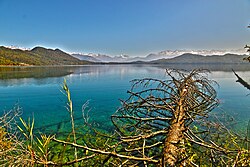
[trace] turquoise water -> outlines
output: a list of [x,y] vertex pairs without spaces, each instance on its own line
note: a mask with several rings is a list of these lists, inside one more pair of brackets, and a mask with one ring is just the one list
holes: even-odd
[[[127,93],[131,85],[130,80],[137,78],[151,77],[161,79],[166,78],[165,73],[165,66],[133,65],[98,65],[94,66],[83,66],[53,67],[0,67],[0,112],[11,110],[16,103],[22,108],[22,117],[26,118],[34,116],[37,129],[44,126],[43,130],[52,131],[56,129],[61,122],[69,122],[69,115],[66,108],[66,98],[61,92],[61,88],[64,78],[66,79],[71,92],[75,115],[78,123],[82,123],[82,105],[87,101],[89,101],[88,109],[91,120],[107,128],[111,127],[110,117],[118,108],[121,105],[119,99],[126,99]],[[245,88],[236,82],[236,78],[231,71],[214,71],[208,76],[218,82],[219,86],[215,86],[218,93],[218,97],[220,101],[220,105],[216,112],[224,112],[228,114],[233,115],[240,125],[246,125],[250,116],[250,96],[247,96],[250,92]],[[250,71],[238,71],[237,73],[246,80],[250,82]]]

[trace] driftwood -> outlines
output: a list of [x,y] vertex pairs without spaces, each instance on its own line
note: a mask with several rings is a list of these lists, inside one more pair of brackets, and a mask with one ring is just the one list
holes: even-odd
[[237,78],[236,82],[238,82],[249,90],[250,90],[250,85],[245,81],[232,69],[233,72]]

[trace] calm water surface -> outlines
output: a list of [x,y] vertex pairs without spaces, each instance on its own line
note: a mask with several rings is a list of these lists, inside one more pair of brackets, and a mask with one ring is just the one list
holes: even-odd
[[[165,73],[165,67],[152,66],[146,65],[102,65],[98,66],[88,66],[48,67],[0,67],[0,112],[11,110],[16,103],[22,108],[24,118],[32,117],[34,115],[36,127],[46,127],[45,130],[54,130],[59,122],[68,122],[69,116],[66,107],[66,98],[61,92],[61,86],[65,77],[71,91],[75,116],[80,124],[82,113],[81,109],[83,104],[89,100],[89,114],[92,120],[106,127],[110,127],[110,117],[120,105],[119,99],[126,99],[127,95],[126,92],[131,86],[130,80],[137,78],[152,77],[162,79],[166,78]],[[231,71],[218,71],[211,72],[209,76],[220,84],[215,87],[218,92],[218,97],[220,101],[220,105],[215,112],[224,112],[233,116],[243,128],[250,118],[250,96],[247,96],[250,92],[238,83],[235,82],[236,78]],[[237,73],[246,80],[250,82],[250,71],[238,71]]]

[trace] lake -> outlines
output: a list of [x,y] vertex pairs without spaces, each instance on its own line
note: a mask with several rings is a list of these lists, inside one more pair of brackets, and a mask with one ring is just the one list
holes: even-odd
[[[22,109],[22,118],[34,117],[35,121],[35,127],[42,131],[51,132],[60,129],[70,129],[69,121],[70,117],[66,107],[66,98],[61,91],[61,86],[65,78],[70,89],[73,102],[74,110],[78,124],[83,123],[82,116],[82,105],[87,101],[89,101],[88,107],[90,119],[106,129],[111,128],[110,116],[121,106],[119,99],[127,99],[127,92],[130,88],[131,84],[129,81],[133,79],[140,78],[149,77],[161,79],[166,79],[165,69],[170,67],[166,65],[94,65],[90,66],[74,66],[52,67],[0,67],[0,110],[2,113],[11,109],[18,104]],[[231,72],[231,67],[227,69],[217,69],[209,74],[209,77],[218,82],[219,86],[215,85],[220,103],[219,107],[213,112],[220,112],[232,115],[239,124],[237,126],[245,128],[250,117],[250,100],[249,91],[237,82],[235,75]],[[248,82],[250,82],[250,69],[236,69],[238,74]]]

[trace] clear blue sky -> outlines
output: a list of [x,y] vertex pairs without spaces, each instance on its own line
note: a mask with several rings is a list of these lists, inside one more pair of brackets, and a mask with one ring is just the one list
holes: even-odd
[[250,29],[246,28],[250,21],[250,0],[0,0],[0,45],[17,45],[21,47],[27,47],[31,48],[38,45],[53,48],[60,48],[69,52],[86,52],[103,53],[112,55],[127,54],[131,56],[144,56],[152,52],[156,52],[168,49],[231,49],[240,48],[250,42]]

